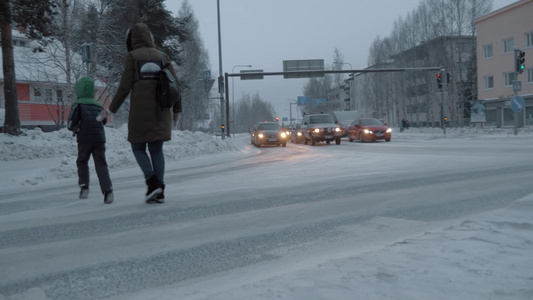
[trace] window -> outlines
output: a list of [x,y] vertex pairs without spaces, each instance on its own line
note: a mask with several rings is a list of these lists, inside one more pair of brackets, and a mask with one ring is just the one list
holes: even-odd
[[515,73],[513,72],[508,72],[510,73],[505,73],[505,86],[508,87],[513,85],[513,81],[517,78],[515,78]]
[[484,52],[483,56],[485,59],[494,57],[493,56],[493,46],[494,45],[491,44],[483,46]]
[[533,83],[533,68],[529,68],[528,70],[527,68],[527,83],[529,84]]
[[494,77],[492,76],[488,76],[484,77],[484,89],[486,90],[493,89],[494,87]]
[[13,40],[13,46],[20,47],[26,47],[27,45],[27,43],[26,42],[21,40],[15,40],[17,39]]
[[529,32],[525,34],[525,47],[528,48],[533,47],[533,32]]
[[514,51],[514,38],[508,38],[510,39],[503,40],[503,53],[509,53]]
[[51,101],[52,99],[52,91],[51,89],[47,89],[35,88],[34,86],[34,90],[33,97],[32,101],[37,102],[42,102]]
[[59,102],[63,102],[64,98],[63,100],[63,91],[62,89],[58,89],[57,91],[56,89],[57,101]]

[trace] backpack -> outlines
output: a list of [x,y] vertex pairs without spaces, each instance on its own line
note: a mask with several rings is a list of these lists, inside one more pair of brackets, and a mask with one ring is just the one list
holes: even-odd
[[164,109],[168,109],[172,107],[181,97],[181,91],[180,86],[177,79],[173,76],[172,72],[168,68],[171,62],[164,63],[163,56],[162,59],[163,65],[158,75],[157,92],[157,98],[161,108]]

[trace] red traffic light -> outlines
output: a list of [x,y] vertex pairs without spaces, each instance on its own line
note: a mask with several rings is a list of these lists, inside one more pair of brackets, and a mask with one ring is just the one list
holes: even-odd
[[437,73],[436,76],[439,81],[441,78],[441,74],[439,73]]

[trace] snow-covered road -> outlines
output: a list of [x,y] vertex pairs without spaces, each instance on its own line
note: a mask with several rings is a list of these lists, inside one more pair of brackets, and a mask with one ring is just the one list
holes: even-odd
[[[94,177],[89,200],[77,199],[76,178],[60,178],[37,183],[1,187],[0,195],[0,299],[244,299],[370,299],[451,299],[528,299],[532,294],[533,263],[527,256],[533,249],[533,226],[531,220],[533,186],[528,181],[533,172],[533,160],[529,155],[533,140],[529,135],[455,135],[445,137],[432,134],[398,133],[390,143],[383,142],[309,146],[290,144],[286,147],[251,148],[248,136],[234,138],[222,154],[193,155],[186,160],[167,159],[167,204],[147,205],[141,200],[146,187],[136,166],[111,169],[116,199],[112,205],[104,205]],[[0,163],[2,175],[18,163],[20,171],[33,162],[35,172],[45,173],[54,157],[28,161],[13,160]],[[108,147],[109,159],[116,162],[114,147]],[[61,157],[60,161],[68,167],[70,158]],[[28,173],[29,182],[37,181]]]

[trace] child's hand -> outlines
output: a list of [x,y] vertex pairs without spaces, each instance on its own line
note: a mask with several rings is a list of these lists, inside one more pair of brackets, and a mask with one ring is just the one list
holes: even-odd
[[111,112],[107,109],[104,110],[98,115],[96,119],[98,122],[102,122],[108,115],[111,115]]

